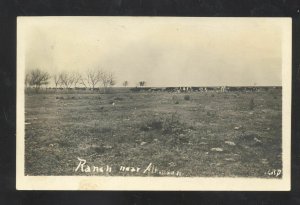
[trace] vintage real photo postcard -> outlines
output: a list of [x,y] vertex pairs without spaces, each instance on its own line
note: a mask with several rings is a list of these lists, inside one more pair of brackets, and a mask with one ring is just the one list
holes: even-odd
[[188,17],[17,17],[17,169],[16,188],[20,190],[255,190],[290,190],[291,106],[291,18],[210,18]]

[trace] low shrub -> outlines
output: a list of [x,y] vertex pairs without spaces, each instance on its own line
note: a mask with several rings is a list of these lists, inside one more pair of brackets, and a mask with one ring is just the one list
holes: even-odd
[[190,100],[190,96],[189,95],[185,95],[184,98],[184,100],[189,101]]
[[185,126],[180,122],[180,118],[178,114],[177,113],[173,113],[170,115],[166,115],[163,119],[163,128],[162,130],[164,134],[179,133],[182,131]]
[[140,129],[143,131],[156,130],[161,130],[162,128],[162,126],[163,122],[159,119],[152,119],[150,120],[149,120],[141,125]]
[[178,96],[174,95],[172,97],[172,102],[173,100],[174,104],[179,104],[179,101]]
[[100,132],[103,133],[105,133],[112,132],[112,128],[110,127],[102,127],[101,129],[100,127]]
[[143,131],[147,131],[156,130],[160,131],[164,134],[168,134],[179,133],[184,129],[185,126],[182,122],[181,124],[179,116],[177,113],[173,113],[171,114],[167,114],[163,116],[160,117],[154,116],[144,122],[140,125],[140,129]]
[[114,100],[118,101],[122,101],[124,99],[121,97],[115,97]]

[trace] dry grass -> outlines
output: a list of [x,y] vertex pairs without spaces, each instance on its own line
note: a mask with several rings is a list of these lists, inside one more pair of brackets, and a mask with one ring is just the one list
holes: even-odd
[[[167,170],[171,169],[181,171],[184,176],[270,177],[264,174],[270,169],[281,169],[282,164],[281,153],[281,90],[269,92],[245,93],[189,93],[189,100],[185,100],[185,94],[179,94],[159,92],[155,93],[120,93],[114,92],[110,94],[88,93],[68,94],[64,93],[32,94],[26,96],[26,122],[31,123],[26,125],[25,148],[25,171],[27,175],[75,175],[87,173],[75,173],[74,169],[78,163],[77,157],[86,159],[89,164],[118,166],[123,165],[145,168],[150,162],[162,169]],[[143,175],[121,173],[118,169],[113,169],[111,175]]]

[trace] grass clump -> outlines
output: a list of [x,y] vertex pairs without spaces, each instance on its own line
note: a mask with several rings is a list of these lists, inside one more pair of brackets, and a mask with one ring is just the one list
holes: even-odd
[[163,116],[157,117],[150,117],[150,119],[148,119],[140,125],[140,129],[143,131],[151,131],[155,130],[160,131],[164,134],[169,134],[180,133],[184,128],[184,126],[180,121],[179,115],[176,113],[171,113],[173,114],[168,114]]
[[167,116],[163,118],[163,123],[162,132],[165,134],[179,133],[180,132],[183,130],[184,126],[180,121],[179,115],[176,113],[172,113],[171,115],[167,115]]
[[102,133],[110,133],[114,130],[110,127],[103,127],[99,129],[99,132]]
[[172,99],[173,103],[175,104],[179,104],[179,101],[178,96],[174,95],[173,94]]
[[125,100],[121,97],[115,97],[114,100],[119,101]]
[[190,99],[190,95],[185,95],[184,98],[184,100],[189,101]]
[[255,98],[251,98],[249,102],[249,109],[252,110],[253,110],[255,106],[254,99]]
[[151,119],[147,121],[141,125],[140,129],[143,131],[157,130],[161,130],[162,128],[162,121],[159,119]]

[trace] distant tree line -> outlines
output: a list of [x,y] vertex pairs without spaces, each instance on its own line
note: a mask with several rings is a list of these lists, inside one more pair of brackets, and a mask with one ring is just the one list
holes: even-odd
[[92,89],[93,90],[97,87],[101,87],[101,86],[105,89],[113,86],[117,83],[114,76],[112,72],[108,72],[103,70],[92,69],[88,69],[84,74],[77,73],[79,72],[70,73],[66,72],[62,72],[58,74],[53,75],[54,82],[55,84],[55,88],[66,88],[66,89],[79,86]]
[[[44,85],[48,85],[52,78],[56,90],[57,89],[63,89],[61,88],[69,89],[75,87],[80,87],[89,88],[95,91],[95,88],[102,87],[106,93],[107,88],[114,86],[116,84],[116,80],[114,75],[112,72],[106,71],[102,69],[89,69],[84,73],[72,72],[62,72],[55,74],[51,76],[49,73],[38,68],[26,72],[25,83],[26,88],[30,87],[35,88],[36,92]],[[137,83],[141,87],[145,86],[146,82],[145,81],[141,81]],[[123,82],[123,86],[126,87],[130,84],[127,80]]]

